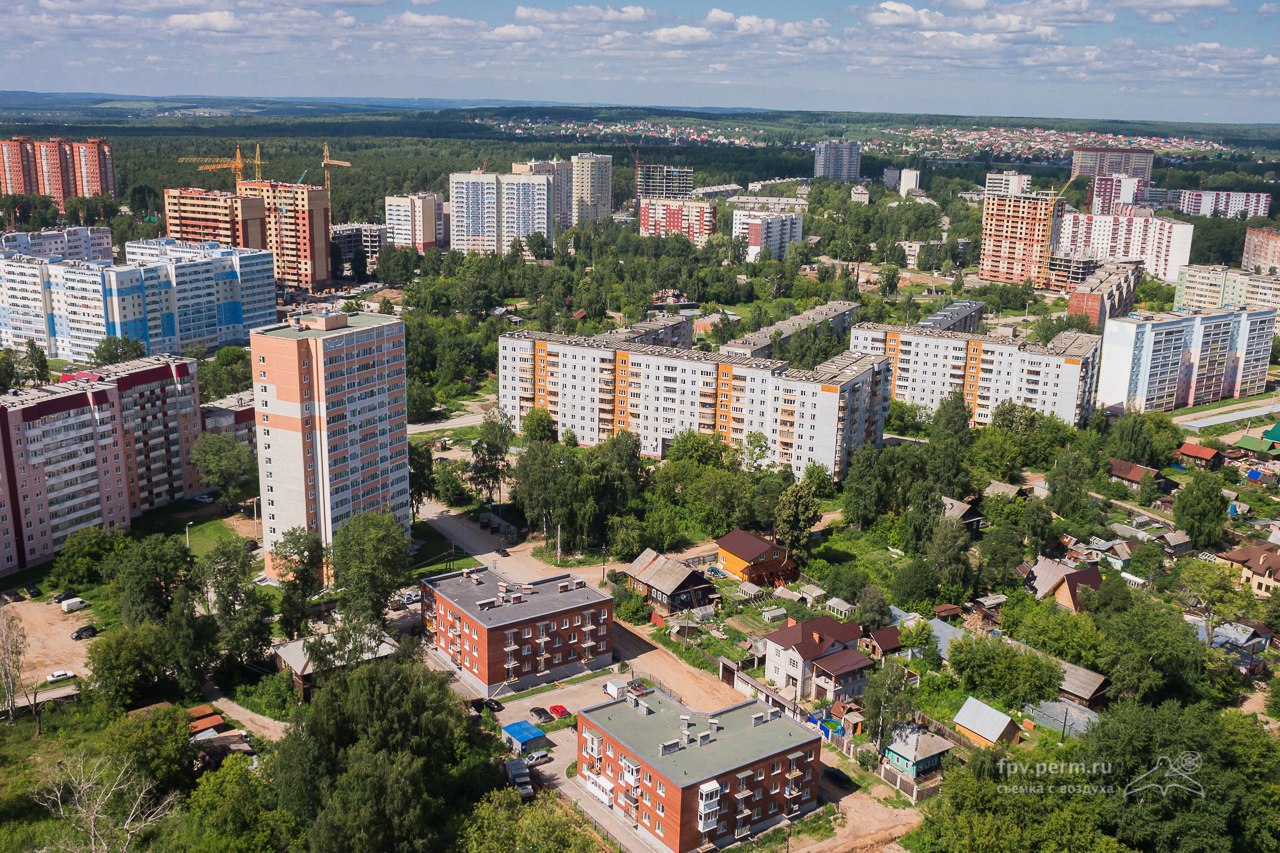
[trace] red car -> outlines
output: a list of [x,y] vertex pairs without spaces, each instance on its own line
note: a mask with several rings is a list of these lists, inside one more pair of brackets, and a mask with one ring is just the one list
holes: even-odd
[[551,705],[548,710],[555,718],[560,719],[571,716],[569,711],[562,705]]

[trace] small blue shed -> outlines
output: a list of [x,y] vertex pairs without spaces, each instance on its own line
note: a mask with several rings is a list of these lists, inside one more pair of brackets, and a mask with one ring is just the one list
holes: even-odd
[[527,721],[520,721],[502,727],[503,741],[514,753],[523,754],[535,750],[549,748],[549,743],[544,732],[538,727]]

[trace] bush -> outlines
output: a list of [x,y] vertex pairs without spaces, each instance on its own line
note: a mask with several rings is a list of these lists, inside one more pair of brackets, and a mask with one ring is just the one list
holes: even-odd
[[254,712],[281,721],[289,721],[299,703],[299,697],[291,677],[285,671],[261,678],[256,684],[241,685],[235,689],[233,697],[235,701]]
[[653,611],[651,606],[644,598],[634,591],[624,586],[616,586],[614,592],[614,611],[615,617],[631,624],[641,625],[649,622]]

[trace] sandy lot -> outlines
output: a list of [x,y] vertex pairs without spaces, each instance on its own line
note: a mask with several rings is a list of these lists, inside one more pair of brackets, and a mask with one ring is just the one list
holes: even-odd
[[91,607],[72,613],[64,613],[58,604],[29,600],[5,605],[8,610],[18,616],[26,633],[28,644],[23,677],[42,679],[56,669],[68,669],[82,676],[87,674],[86,662],[88,641],[72,641],[70,634],[80,626],[95,621]]
[[669,651],[637,633],[621,622],[615,622],[614,641],[616,656],[627,661],[632,671],[625,674],[628,678],[640,675],[655,678],[680,696],[688,707],[696,711],[711,712],[746,700],[745,696],[722,682],[715,676],[685,664]]

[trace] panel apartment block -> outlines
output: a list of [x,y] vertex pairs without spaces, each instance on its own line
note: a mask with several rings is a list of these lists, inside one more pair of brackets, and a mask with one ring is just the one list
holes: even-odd
[[553,181],[550,175],[505,175],[477,172],[453,173],[450,177],[450,248],[465,252],[507,252],[512,241],[537,232],[549,237],[554,234],[553,215]]
[[1097,396],[1099,405],[1143,411],[1168,411],[1234,397],[1247,397],[1264,391],[1277,313],[1275,308],[1198,312],[1136,313],[1108,320],[1102,340],[1102,367]]
[[692,196],[693,184],[693,168],[677,167],[659,164],[640,164],[637,174],[636,194],[638,198],[687,199]]
[[993,196],[986,199],[983,206],[980,276],[987,281],[1018,284],[1030,281],[1035,288],[1044,288],[1049,280],[1049,257],[1056,238],[1065,205],[1050,193],[1036,193],[1028,195]]
[[1118,174],[1150,181],[1154,160],[1154,151],[1147,149],[1125,148],[1084,147],[1073,150],[1071,178],[1080,175],[1095,177]]
[[1141,260],[1148,273],[1167,282],[1175,282],[1182,266],[1189,262],[1194,225],[1171,218],[1155,216],[1151,209],[1117,204],[1111,216],[1074,213],[1063,215],[1055,247],[1055,254],[1089,257],[1098,260]]
[[889,357],[892,367],[891,391],[895,399],[933,411],[948,395],[961,388],[976,425],[988,424],[995,407],[1009,399],[1045,414],[1055,415],[1071,425],[1083,425],[1092,413],[1101,337],[1065,331],[1044,346],[1006,338],[859,322],[852,329],[850,350]]
[[448,234],[444,212],[444,195],[439,193],[423,192],[405,195],[384,197],[384,217],[387,228],[387,241],[392,245],[400,247],[412,247],[421,252],[428,248],[445,246],[448,242]]
[[122,441],[123,421],[118,389],[111,383],[77,380],[0,395],[0,448],[3,452],[0,489],[0,573],[9,574],[50,560],[60,550],[68,534],[87,527],[128,530],[130,517],[125,452]]
[[258,463],[263,504],[264,548],[269,552],[286,530],[295,527],[309,528],[329,544],[335,531],[351,517],[370,511],[391,511],[407,531],[410,519],[404,324],[398,318],[373,313],[300,314],[290,317],[290,322],[254,331],[251,336],[251,359],[258,432]]
[[125,471],[130,516],[134,516],[192,494],[199,487],[199,478],[190,456],[191,448],[202,432],[196,362],[186,357],[164,355],[138,359],[74,374],[72,378],[110,384],[117,389],[121,413],[121,444],[127,465]]
[[595,445],[624,430],[638,435],[643,454],[661,458],[676,435],[686,430],[719,435],[728,443],[739,446],[752,431],[766,436],[772,461],[789,466],[799,476],[811,461],[825,466],[837,480],[844,476],[852,452],[864,444],[879,444],[888,407],[887,360],[846,352],[809,371],[789,369],[786,362],[642,344],[617,343],[605,336],[586,338],[523,331],[501,336],[499,343],[499,404],[519,431],[522,417],[534,407],[548,410],[561,431],[571,428],[582,445]]
[[612,156],[589,153],[583,153],[572,156],[571,225],[589,222],[605,222],[612,214]]
[[1241,263],[1241,268],[1247,271],[1273,275],[1280,273],[1280,230],[1269,227],[1247,228]]
[[918,322],[917,327],[946,331],[952,331],[966,333],[978,333],[987,309],[986,303],[976,300],[961,300],[951,304]]
[[764,248],[768,248],[772,259],[782,260],[788,244],[803,241],[803,215],[799,213],[772,213],[738,208],[733,211],[732,237],[745,239],[746,247],[746,261],[755,262]]
[[244,445],[256,454],[257,450],[255,409],[253,393],[249,391],[228,396],[201,406],[202,432],[225,435]]
[[266,246],[274,255],[277,282],[281,285],[311,291],[322,289],[331,282],[329,238],[331,224],[329,192],[324,187],[264,180],[258,181],[237,181],[236,195],[261,199],[266,207],[267,241]]
[[722,354],[756,358],[768,358],[772,356],[774,337],[779,335],[779,341],[784,347],[797,332],[826,323],[833,335],[842,336],[849,330],[857,313],[859,303],[837,300],[820,305],[801,313],[728,342],[719,348]]
[[425,636],[442,655],[454,663],[462,680],[486,696],[518,691],[610,665],[613,657],[613,597],[567,573],[529,583],[515,583],[493,570],[482,567],[427,578],[422,581],[422,622]]
[[643,198],[640,203],[639,220],[640,233],[646,236],[660,236],[683,235],[699,248],[704,246],[710,235],[716,232],[716,204],[714,200],[703,200],[656,198]]
[[114,254],[111,229],[104,227],[70,227],[50,228],[34,232],[14,232],[0,233],[0,251],[10,251],[29,256],[64,260],[97,261],[111,262]]
[[984,196],[1009,195],[1024,195],[1031,192],[1031,176],[1010,170],[1000,172],[991,172],[985,176]]
[[9,140],[0,140],[0,194],[50,195],[61,211],[65,209],[65,199],[80,196],[115,196],[117,191],[112,144],[100,139],[89,139],[83,142],[73,142],[54,137],[46,141],[35,141],[29,138],[16,136]]
[[[550,160],[531,160],[521,163],[512,162],[511,173],[515,175],[542,175],[551,177],[551,208],[552,218],[557,231],[570,227],[574,222],[575,166],[574,162],[554,158]],[[584,176],[584,180],[590,180],[590,176]]]
[[262,249],[267,249],[266,203],[262,198],[243,197],[233,193],[195,188],[169,188],[164,191],[164,198],[167,235],[171,238],[182,242],[201,243],[216,242],[223,246]]
[[1211,310],[1243,307],[1280,309],[1280,276],[1256,273],[1218,265],[1187,265],[1181,269],[1175,291],[1174,308],[1188,310]]
[[755,699],[708,713],[695,712],[659,690],[583,708],[579,714],[576,755],[579,770],[576,782],[658,846],[680,853],[723,847],[759,833],[787,819],[795,820],[818,806],[822,743],[818,734],[782,716],[781,712]]
[[814,177],[825,178],[841,182],[852,183],[859,181],[861,177],[861,163],[860,146],[858,142],[849,140],[825,140],[817,143],[814,148]]

